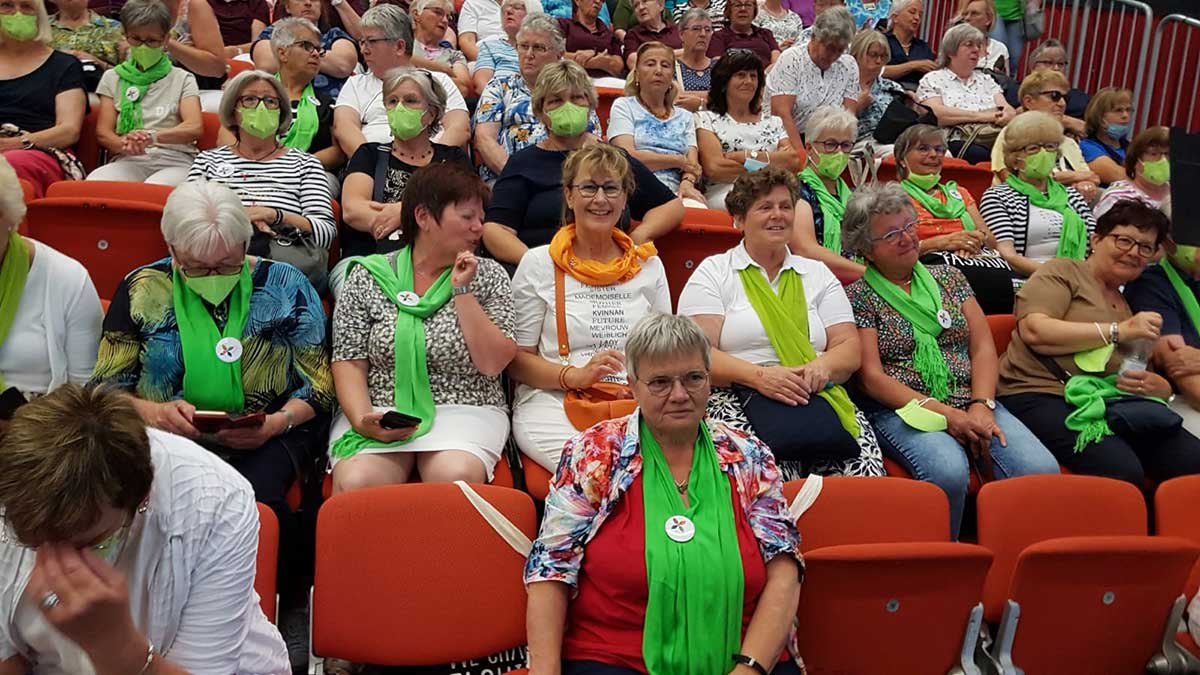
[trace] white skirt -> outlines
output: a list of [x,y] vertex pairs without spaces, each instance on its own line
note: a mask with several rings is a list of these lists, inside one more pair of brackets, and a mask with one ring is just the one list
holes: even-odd
[[512,415],[513,438],[523,454],[550,472],[555,473],[565,444],[581,432],[570,422],[563,406],[564,392],[541,390],[522,385],[518,388]]
[[[484,465],[490,482],[494,468],[500,459],[509,431],[509,418],[501,408],[490,406],[453,405],[436,405],[434,421],[429,432],[401,446],[393,447],[364,447],[359,453],[375,454],[433,452],[458,449],[475,455]],[[352,427],[343,412],[339,412],[333,422],[330,437],[330,445]],[[392,408],[376,406],[373,411],[384,413]],[[330,456],[330,469],[340,460]]]

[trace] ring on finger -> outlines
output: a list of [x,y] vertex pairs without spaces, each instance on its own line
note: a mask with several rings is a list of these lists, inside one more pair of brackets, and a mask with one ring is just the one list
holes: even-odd
[[40,601],[40,605],[44,610],[48,610],[52,609],[60,604],[61,600],[57,593],[50,591],[43,595]]

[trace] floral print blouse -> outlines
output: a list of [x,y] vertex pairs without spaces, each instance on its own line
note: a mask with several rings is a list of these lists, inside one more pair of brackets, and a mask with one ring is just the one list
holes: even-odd
[[59,22],[58,15],[51,16],[52,46],[59,51],[80,51],[88,53],[106,62],[110,67],[118,64],[121,60],[118,50],[118,45],[124,38],[122,27],[118,21],[103,17],[89,9],[89,21],[82,26],[74,29],[66,27]]

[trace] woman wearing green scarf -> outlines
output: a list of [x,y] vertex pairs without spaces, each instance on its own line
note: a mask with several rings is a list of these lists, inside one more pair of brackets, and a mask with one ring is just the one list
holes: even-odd
[[194,74],[172,64],[164,50],[171,28],[171,11],[159,0],[131,0],[122,7],[120,16],[129,50],[127,59],[104,73],[97,88],[100,101],[96,132],[98,141],[109,153],[111,159],[88,175],[88,180],[133,181],[175,186],[184,180],[197,151],[195,144],[203,129],[199,92]]
[[1151,369],[1159,367],[1155,358],[1147,370],[1145,358],[1161,335],[1164,317],[1153,311],[1132,312],[1120,289],[1139,277],[1167,237],[1168,221],[1159,211],[1134,203],[1130,208],[1114,208],[1100,218],[1091,241],[1091,253],[1084,261],[1061,259],[1045,262],[1017,294],[1017,329],[1000,365],[999,400],[1041,439],[1062,465],[1074,472],[1123,479],[1141,488],[1147,477],[1157,481],[1200,472],[1200,440],[1180,427],[1180,418],[1163,404],[1173,399],[1171,383]]
[[843,251],[841,244],[841,222],[851,191],[843,177],[857,133],[857,118],[840,106],[821,106],[813,112],[805,125],[807,164],[798,177],[800,181],[797,206],[796,230],[790,244],[795,253],[824,263],[841,279],[849,281],[861,277],[864,268]]
[[709,387],[710,354],[705,334],[686,317],[650,313],[632,328],[625,343],[627,369],[638,409],[629,416],[602,422],[569,441],[546,502],[546,515],[526,565],[530,673],[574,675],[741,675],[797,673],[792,627],[799,596],[798,534],[782,493],[782,480],[769,450],[753,436],[705,418]]
[[[489,191],[473,170],[454,164],[419,168],[410,179],[401,214],[401,248],[394,253],[358,257],[351,263],[339,297],[333,323],[333,375],[342,411],[334,421],[329,447],[335,494],[359,488],[420,480],[426,482],[466,481],[480,484],[489,481],[509,433],[507,407],[499,376],[515,355],[513,303],[508,276],[497,262],[473,256],[482,235],[482,218]],[[416,418],[419,424],[392,423],[387,414],[393,411]]]
[[857,382],[872,401],[864,402],[876,431],[885,439],[884,450],[916,476],[942,487],[949,499],[951,536],[957,539],[972,463],[999,478],[1059,471],[1057,462],[1044,445],[1016,418],[994,400],[998,359],[987,320],[963,275],[952,266],[922,264],[910,193],[894,182],[857,191],[847,209],[843,233],[848,248],[868,261],[865,277],[847,287],[858,328],[863,360]]

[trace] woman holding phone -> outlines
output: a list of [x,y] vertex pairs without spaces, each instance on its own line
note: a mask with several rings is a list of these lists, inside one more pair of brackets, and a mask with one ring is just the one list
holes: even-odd
[[509,433],[507,406],[499,376],[515,355],[513,304],[508,276],[497,262],[473,255],[482,237],[484,208],[490,192],[473,170],[454,163],[418,168],[409,180],[401,213],[401,248],[393,253],[356,258],[349,266],[333,319],[333,377],[342,411],[333,424],[329,449],[335,494],[365,487],[410,482],[418,473],[422,482],[488,481]]

